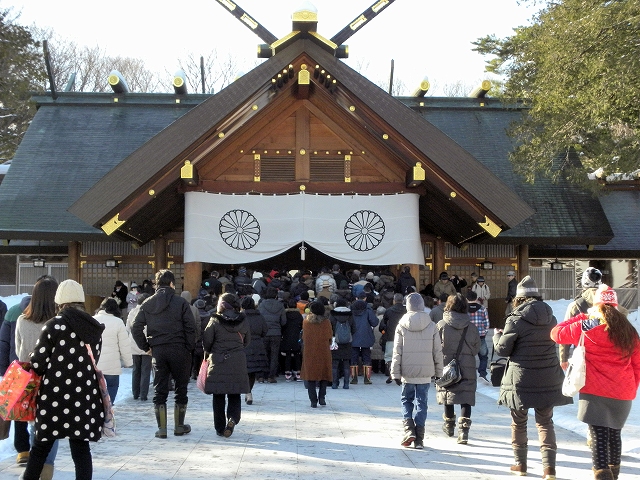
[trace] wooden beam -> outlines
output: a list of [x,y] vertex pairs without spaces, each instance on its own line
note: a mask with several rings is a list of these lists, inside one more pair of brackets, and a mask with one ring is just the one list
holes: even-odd
[[300,185],[305,185],[305,192],[309,193],[330,194],[350,194],[354,193],[365,194],[384,194],[407,193],[415,193],[414,190],[409,191],[403,182],[398,182],[344,183],[318,182],[314,183],[292,182],[232,182],[203,180],[198,187],[185,189],[185,191],[202,191],[220,193],[252,193],[279,194],[296,193],[300,192]]
[[295,152],[295,180],[301,182],[310,182],[310,116],[308,108],[299,108],[296,112]]

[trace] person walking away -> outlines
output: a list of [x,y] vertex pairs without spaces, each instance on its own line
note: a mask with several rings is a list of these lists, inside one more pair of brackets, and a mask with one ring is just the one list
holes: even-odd
[[[47,457],[57,439],[68,438],[72,458],[74,462],[76,480],[91,480],[93,468],[89,442],[96,442],[100,439],[104,420],[104,409],[97,376],[88,349],[98,363],[100,358],[104,326],[84,311],[85,296],[82,286],[73,280],[65,280],[59,284],[54,299],[58,312],[56,316],[45,323],[30,359],[33,370],[42,377],[36,403],[35,436],[26,468],[22,476],[23,480],[39,480]],[[64,356],[55,352],[63,345]]]
[[326,405],[326,394],[327,386],[332,380],[332,360],[330,346],[333,334],[330,321],[326,315],[324,306],[320,301],[315,301],[310,304],[310,312],[303,321],[302,338],[303,348],[301,376],[307,389],[311,407],[317,409],[318,403],[322,406]]
[[359,359],[361,359],[363,368],[364,384],[371,384],[371,348],[375,341],[375,336],[372,329],[378,325],[379,321],[372,309],[368,304],[366,300],[366,292],[363,290],[358,296],[356,301],[352,304],[351,309],[355,324],[355,331],[352,341],[351,372],[351,384],[358,384],[358,365]]
[[397,293],[401,293],[402,295],[406,295],[409,287],[416,287],[416,283],[415,278],[411,275],[410,271],[410,267],[407,265],[403,267],[403,271],[400,274],[397,281]]
[[[13,360],[20,359],[15,341],[15,333],[17,329],[17,320],[30,303],[31,296],[25,296],[19,303],[6,310],[6,304],[0,301],[0,347],[0,372],[3,376]],[[30,441],[28,423],[13,420],[13,424],[14,440],[13,444],[17,453],[16,464],[25,466],[28,461],[30,446]],[[42,325],[41,324],[35,333],[34,345],[39,336]],[[29,361],[30,349],[26,354],[26,361]],[[45,320],[52,318],[55,313],[55,310]]]
[[486,335],[488,332],[490,325],[489,319],[486,308],[480,303],[475,291],[467,291],[466,298],[468,302],[468,313],[471,321],[477,328],[480,340],[480,346],[478,354],[479,359],[478,368],[478,375],[482,380],[488,384],[490,383],[487,377],[488,353],[488,347],[486,343]]
[[[332,365],[332,389],[337,389],[339,385],[339,378],[341,371],[343,375],[343,389],[349,389],[350,363],[352,352],[352,340],[356,330],[355,322],[347,301],[341,297],[336,300],[329,317],[336,342],[337,348],[331,351]],[[342,370],[339,369],[342,365]]]
[[397,326],[400,320],[407,312],[406,308],[403,304],[404,300],[404,296],[400,293],[395,293],[393,299],[393,305],[386,310],[378,328],[383,334],[383,338],[386,343],[384,358],[388,377],[386,381],[387,384],[392,383],[391,370],[390,370],[392,358],[395,334]]
[[245,322],[248,326],[251,337],[251,342],[245,347],[245,351],[249,384],[249,391],[245,396],[245,402],[248,406],[253,404],[252,390],[255,384],[257,375],[262,375],[268,368],[268,358],[263,339],[266,335],[268,331],[268,327],[264,318],[256,308],[255,301],[252,297],[244,297],[241,301],[241,311],[245,317]]
[[464,338],[458,361],[462,376],[462,381],[448,387],[436,386],[438,404],[444,405],[443,423],[443,431],[450,437],[454,436],[455,418],[454,405],[459,404],[461,409],[458,421],[458,433],[457,444],[467,444],[470,427],[472,423],[471,416],[471,410],[475,403],[475,396],[477,387],[476,364],[475,358],[480,349],[480,336],[468,313],[468,303],[462,294],[458,293],[454,296],[450,296],[446,302],[443,319],[437,325],[442,344],[443,364],[447,365],[456,355],[460,342]]
[[515,271],[512,270],[507,273],[508,282],[507,289],[507,294],[505,298],[506,306],[505,312],[505,316],[510,314],[513,307],[512,303],[514,298],[516,297],[518,283],[515,276]]
[[265,373],[269,383],[277,383],[276,377],[278,372],[282,328],[286,323],[286,314],[284,306],[281,302],[277,300],[278,292],[276,288],[268,286],[263,299],[258,306],[259,311],[265,319],[269,328],[267,335],[263,338],[269,361],[269,368]]
[[[251,343],[251,335],[250,328],[245,319],[245,315],[241,311],[240,299],[236,295],[225,293],[219,299],[216,312],[211,315],[211,319],[203,334],[203,347],[209,362],[205,386],[205,394],[213,394],[213,409],[214,427],[218,436],[231,437],[235,427],[241,421],[241,394],[250,394],[250,388],[247,367],[246,347]],[[252,301],[251,296],[246,297]]]
[[285,312],[286,318],[286,322],[282,329],[281,351],[284,357],[285,380],[288,382],[295,381],[300,377],[301,354],[301,349],[299,340],[302,327],[303,317],[296,305],[297,305],[295,298],[289,298]]
[[593,296],[593,307],[557,325],[551,332],[551,338],[560,344],[578,344],[583,333],[584,340],[586,367],[585,386],[579,391],[578,410],[578,419],[588,425],[591,436],[592,467],[595,480],[618,479],[620,473],[622,441],[621,434],[640,385],[640,339],[636,330],[628,320],[618,309],[617,293],[611,287],[601,284]]
[[179,295],[189,303],[194,320],[194,324],[196,333],[196,343],[192,355],[191,378],[196,380],[198,376],[201,363],[203,359],[202,338],[202,329],[199,314],[199,309],[194,304],[191,293],[187,290],[183,290]]
[[437,324],[438,322],[442,320],[444,313],[444,309],[446,305],[447,300],[449,296],[447,293],[443,293],[437,299],[437,304],[433,307],[429,313],[432,321]]
[[[388,373],[385,365],[384,356],[385,342],[382,338],[383,334],[379,329],[379,324],[378,327],[373,329],[375,339],[371,350],[372,366],[372,371],[374,375],[380,373],[384,375],[388,375]],[[374,311],[379,323],[383,318],[385,311],[386,313],[386,308],[380,305]]]
[[554,406],[572,404],[572,399],[561,394],[564,374],[560,366],[555,344],[550,336],[551,330],[557,324],[551,307],[542,300],[534,280],[529,276],[525,276],[517,286],[511,313],[506,317],[504,330],[496,329],[493,338],[495,353],[499,356],[508,358],[507,366],[501,383],[498,404],[507,406],[510,410],[512,421],[511,425],[512,443],[515,464],[510,467],[511,472],[520,475],[526,475],[528,447],[527,430],[528,409],[534,408],[543,468],[543,479],[551,480],[556,478],[556,456],[557,448],[555,431],[552,419]]
[[[579,296],[572,301],[567,307],[565,314],[564,320],[570,319],[581,313],[587,313],[589,309],[593,306],[594,295],[602,283],[602,273],[597,269],[593,267],[589,267],[583,273],[581,280],[581,284],[583,289]],[[567,345],[559,344],[559,351],[561,366],[563,370],[567,369],[571,351],[571,344]]]
[[133,366],[133,361],[132,357],[129,337],[125,325],[121,319],[121,312],[115,299],[111,298],[105,298],[102,302],[94,317],[97,321],[105,326],[102,336],[102,351],[97,367],[103,372],[112,404],[114,405],[119,387],[119,377],[122,372],[122,365],[128,368]]
[[[427,415],[427,404],[428,392],[432,377],[441,377],[443,370],[443,363],[442,346],[436,325],[424,311],[424,304],[421,294],[413,293],[406,297],[406,304],[407,312],[400,320],[395,334],[391,370],[391,376],[397,385],[402,386],[401,398],[404,434],[400,444],[405,447],[409,447],[413,443],[415,448],[422,449],[423,445]],[[414,417],[413,411],[415,407],[416,412]]]
[[154,408],[158,429],[155,436],[161,438],[167,438],[167,402],[170,378],[175,381],[174,435],[179,436],[190,433],[191,429],[190,425],[184,423],[188,402],[187,387],[189,380],[192,359],[191,355],[195,346],[196,334],[194,320],[190,306],[187,301],[175,293],[175,277],[171,270],[164,269],[157,272],[155,278],[156,292],[142,303],[140,310],[133,321],[132,330],[133,337],[140,349],[151,354],[155,374],[154,379]]
[[146,293],[142,293],[137,298],[138,304],[128,315],[127,319],[126,330],[129,335],[131,348],[133,365],[132,372],[132,393],[134,400],[147,401],[150,382],[152,362],[151,355],[145,352],[138,347],[133,338],[131,332],[131,328],[134,320],[140,309],[140,305],[152,295]]

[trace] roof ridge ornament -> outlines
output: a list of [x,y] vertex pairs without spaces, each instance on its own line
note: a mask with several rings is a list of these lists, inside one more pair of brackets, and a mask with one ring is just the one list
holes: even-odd
[[366,24],[370,23],[370,21],[395,0],[377,0],[368,8],[330,39],[325,38],[317,32],[318,14],[316,7],[307,0],[292,14],[292,32],[279,39],[242,9],[236,2],[229,0],[216,0],[227,10],[261,38],[265,43],[258,46],[258,58],[270,58],[279,51],[298,40],[305,39],[310,39],[333,55],[338,58],[348,58],[348,46],[343,43]]

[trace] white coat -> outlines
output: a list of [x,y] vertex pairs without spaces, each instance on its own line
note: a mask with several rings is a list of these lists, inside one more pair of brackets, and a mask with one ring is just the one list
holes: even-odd
[[102,351],[97,365],[104,375],[120,375],[122,371],[122,366],[129,367],[133,365],[130,340],[124,324],[121,318],[107,313],[104,311],[100,311],[93,317],[100,323],[106,326],[102,334]]

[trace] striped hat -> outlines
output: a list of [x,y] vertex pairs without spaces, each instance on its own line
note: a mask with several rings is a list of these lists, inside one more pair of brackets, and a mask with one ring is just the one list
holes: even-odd
[[538,288],[534,280],[529,276],[525,276],[517,286],[516,293],[516,297],[535,297],[539,296]]

